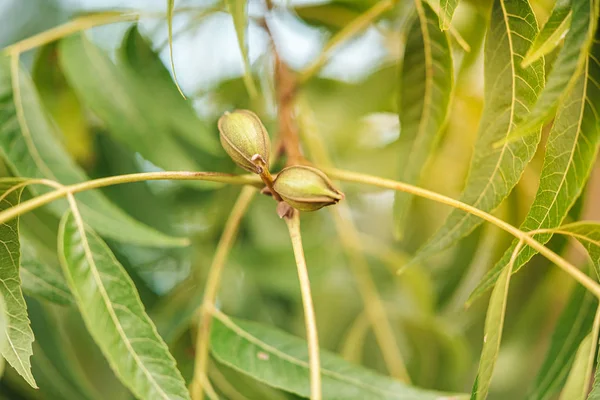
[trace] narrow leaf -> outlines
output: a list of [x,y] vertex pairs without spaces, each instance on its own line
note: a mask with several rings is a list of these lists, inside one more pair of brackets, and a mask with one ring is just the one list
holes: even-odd
[[177,77],[174,63],[173,48],[173,22],[174,4],[175,0],[167,0],[167,15],[168,33],[169,53],[170,57],[171,67],[173,74],[174,81],[178,91],[185,100],[186,96],[184,94],[179,85]]
[[[38,95],[29,75],[13,61],[12,69],[8,58],[0,55],[0,152],[15,174],[30,178],[42,178],[54,180],[64,184],[74,184],[89,180],[88,176],[74,163],[60,141],[61,134],[42,106]],[[186,245],[186,240],[169,237],[133,219],[112,203],[98,191],[87,191],[77,195],[85,219],[91,226],[103,235],[118,240],[143,245],[162,246]],[[67,207],[65,200],[50,203],[49,208],[57,215],[62,215]],[[51,189],[37,186],[31,189],[34,194],[43,194]]]
[[252,75],[251,67],[248,54],[247,35],[248,18],[247,11],[247,0],[226,0],[226,2],[229,12],[232,16],[244,67],[244,82],[247,90],[251,98],[256,97],[257,91]]
[[558,106],[576,82],[583,68],[592,45],[597,24],[598,14],[598,7],[597,0],[572,0],[572,13],[571,24],[562,48],[553,64],[552,69],[547,79],[546,84],[538,99],[525,120],[516,127],[510,136],[510,140],[531,134],[532,129],[547,121],[553,114]]
[[[413,184],[418,182],[422,171],[432,154],[448,114],[453,83],[453,67],[452,54],[447,34],[439,30],[437,16],[428,3],[417,0],[416,5],[418,17],[408,32],[404,59],[400,77],[400,92],[399,115],[402,129],[400,139],[401,181]],[[395,206],[396,221],[399,237],[404,228],[412,199],[410,195],[398,191],[396,195]]]
[[161,126],[167,126],[169,131],[193,145],[199,150],[215,155],[223,154],[217,135],[214,135],[210,128],[200,120],[191,103],[184,100],[173,86],[173,80],[161,60],[158,54],[153,51],[149,42],[145,40],[139,32],[137,26],[132,26],[124,37],[121,47],[117,55],[118,64],[130,70],[129,79],[145,89],[144,93],[153,100],[148,104],[144,103],[144,107],[153,108],[147,112],[152,112],[154,118],[159,120]]
[[598,340],[598,331],[600,323],[598,319],[600,314],[597,314],[592,331],[585,338],[581,343],[577,351],[574,362],[559,400],[585,400],[589,391],[591,377],[594,365],[594,361]]
[[56,267],[49,265],[49,256],[41,254],[36,244],[21,233],[20,237],[21,243],[21,265],[20,274],[22,281],[22,287],[25,294],[61,305],[70,305],[74,303],[70,291],[57,263]]
[[[588,179],[596,159],[600,142],[600,86],[600,65],[596,57],[590,57],[584,66],[584,70],[565,102],[560,108],[549,136],[538,191],[526,218],[520,228],[526,231],[559,227],[572,206],[581,193]],[[516,244],[515,240],[502,258],[486,275],[471,296],[471,301],[491,287],[508,261]],[[528,246],[524,246],[515,264],[514,271],[516,272],[532,258],[537,252]],[[536,240],[544,244],[550,240],[551,233],[535,235]],[[600,43],[596,43],[593,50],[600,51]]]
[[598,304],[594,296],[581,285],[575,285],[567,303],[556,324],[545,359],[532,387],[529,391],[527,399],[532,400],[548,400],[554,397],[564,384],[573,362],[578,344],[584,339],[592,326],[594,315],[594,311]]
[[[8,344],[8,338],[5,333],[9,323],[8,316],[6,309],[6,304],[4,300],[3,296],[0,295],[0,348],[5,348]],[[0,377],[2,377],[4,373],[5,367],[5,359],[0,357]]]
[[[461,196],[462,201],[487,212],[495,210],[520,179],[521,174],[533,156],[540,138],[540,128],[536,128],[536,133],[509,144],[505,144],[500,148],[494,148],[492,144],[503,138],[506,138],[516,123],[528,114],[529,108],[535,101],[543,85],[544,68],[543,60],[539,60],[524,68],[520,65],[523,57],[537,31],[536,20],[527,0],[508,1],[496,0],[493,7],[485,47],[485,79],[484,108],[477,139],[466,185]],[[420,260],[449,247],[474,230],[482,221],[478,218],[459,210],[453,210],[443,225],[416,255],[416,260]]]
[[564,225],[556,229],[551,230],[555,233],[571,236],[578,240],[587,250],[594,266],[597,274],[600,278],[600,222],[590,221],[582,221]]
[[549,18],[535,39],[522,62],[524,66],[531,64],[532,62],[549,53],[555,49],[569,28],[571,20],[571,0],[558,0],[555,5]]
[[[27,308],[21,289],[21,281],[19,276],[20,254],[19,231],[19,218],[12,220],[0,225],[0,267],[0,295],[4,298],[6,311],[8,318],[2,336],[6,338],[7,345],[1,348],[2,355],[8,362],[32,387],[37,388],[35,380],[31,372],[30,358],[32,354],[32,344],[34,340],[34,336],[30,326],[30,321],[28,317]],[[19,203],[23,187],[19,187],[16,191],[10,189],[22,180],[16,179],[3,179],[0,183],[0,211],[15,206]]]
[[63,270],[87,328],[109,362],[119,379],[140,399],[190,399],[185,384],[166,345],[158,334],[155,327],[145,311],[134,284],[105,243],[94,233],[83,226],[83,222],[77,211],[68,211],[61,221],[59,236],[59,251]]
[[117,67],[103,51],[81,35],[75,35],[61,41],[59,47],[59,57],[67,78],[82,101],[90,107],[99,118],[107,124],[109,131],[118,140],[126,144],[133,151],[139,152],[145,159],[166,170],[202,170],[182,143],[177,142],[163,122],[157,118],[157,110],[148,106],[156,95],[142,90],[131,77],[126,69]]
[[475,400],[486,399],[488,394],[494,368],[499,352],[505,314],[512,267],[518,252],[517,248],[509,265],[502,273],[492,292],[486,316],[484,331],[484,342],[476,380],[472,391],[471,400]]
[[447,30],[450,26],[453,15],[455,10],[458,5],[458,0],[440,0],[440,7],[439,28],[442,30]]
[[[309,371],[307,345],[305,341],[269,327],[254,323],[232,319],[217,311],[214,315],[215,319],[211,333],[211,350],[218,361],[263,383],[308,398],[310,394],[309,385]],[[442,393],[415,388],[377,374],[362,367],[353,365],[333,354],[322,350],[321,354],[322,368],[323,400],[362,400],[367,399],[390,400],[394,399],[411,400],[438,400],[445,397]],[[463,399],[465,396],[447,396],[452,399]]]

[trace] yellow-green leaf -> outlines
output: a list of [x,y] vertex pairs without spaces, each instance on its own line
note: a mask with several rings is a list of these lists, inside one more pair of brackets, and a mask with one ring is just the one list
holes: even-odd
[[[486,39],[484,74],[485,79],[484,108],[467,181],[461,197],[462,201],[487,212],[494,211],[508,195],[519,180],[523,171],[535,153],[540,137],[540,127],[536,128],[536,133],[497,148],[492,145],[499,140],[506,138],[517,123],[528,115],[530,106],[534,104],[543,85],[544,69],[543,60],[539,60],[524,69],[521,65],[521,61],[531,42],[537,33],[537,22],[527,0],[495,0]],[[476,217],[459,210],[453,210],[443,225],[417,254],[416,259],[422,259],[449,247],[474,230],[482,221]]]
[[177,77],[176,72],[174,61],[173,50],[173,20],[174,6],[175,0],[167,0],[167,15],[168,35],[169,53],[172,71],[175,84],[179,92],[183,98],[186,98],[182,90],[179,85]]
[[523,65],[527,65],[554,50],[564,36],[570,25],[571,19],[571,0],[558,0],[555,5],[549,18],[535,39],[522,62]]
[[598,16],[598,0],[572,0],[572,14],[570,27],[563,46],[556,59],[549,74],[544,88],[535,104],[531,109],[529,114],[511,133],[509,140],[515,140],[520,137],[530,135],[532,129],[547,121],[551,117],[577,80],[583,68],[592,45],[597,24]]
[[226,0],[227,7],[232,17],[238,41],[244,67],[244,77],[243,77],[246,88],[250,97],[255,97],[257,94],[256,86],[253,78],[248,54],[247,31],[248,22],[247,7],[247,0]]
[[[211,333],[211,351],[218,361],[238,371],[266,384],[306,398],[310,397],[308,355],[306,341],[267,326],[240,320],[234,320],[217,311]],[[323,400],[364,400],[368,399],[387,400],[439,400],[445,398],[460,400],[464,399],[464,395],[453,395],[412,387],[390,378],[375,373],[363,367],[354,365],[327,351],[321,350],[321,367]]]
[[488,394],[494,368],[499,352],[507,301],[512,266],[519,248],[517,248],[509,265],[502,273],[492,292],[490,299],[485,322],[482,353],[480,359],[477,376],[473,388],[471,396],[471,400],[475,400],[486,399]]
[[[588,179],[596,159],[600,142],[600,86],[600,65],[596,56],[591,56],[585,63],[583,72],[559,111],[548,138],[539,187],[536,196],[527,216],[520,228],[525,231],[556,228],[562,223],[569,210],[581,193]],[[502,258],[486,275],[471,296],[471,300],[491,287],[508,261],[517,242],[515,240]],[[524,246],[514,266],[515,273],[538,252],[528,246]],[[536,239],[542,243],[549,242],[552,233],[535,234]],[[592,48],[596,55],[600,50],[600,41]]]
[[[0,275],[0,294],[4,299],[7,318],[2,335],[6,338],[6,345],[1,348],[2,355],[8,362],[32,387],[38,388],[31,371],[31,365],[30,358],[33,352],[32,347],[34,335],[31,329],[26,305],[21,288],[21,280],[19,275],[20,259],[19,224],[20,219],[16,218],[0,225]],[[16,206],[19,202],[23,188],[17,185],[24,180],[16,178],[12,179],[0,180],[0,211]],[[18,188],[12,191],[13,186]]]
[[102,351],[118,378],[138,399],[162,399],[167,400],[190,399],[185,384],[166,345],[158,334],[154,325],[146,313],[133,282],[107,246],[94,232],[85,227],[77,210],[67,212],[62,218],[59,231],[59,255],[63,270],[87,329]]
[[453,15],[455,10],[458,5],[458,0],[440,0],[440,6],[439,27],[441,30],[445,30],[449,29]]
[[[428,3],[417,0],[416,7],[418,17],[414,22],[408,32],[404,58],[400,75],[399,100],[399,113],[401,128],[399,143],[400,180],[412,184],[418,183],[422,171],[432,155],[448,114],[453,84],[453,66],[452,53],[447,34],[439,30],[437,16]],[[399,191],[396,195],[394,210],[395,209],[397,236],[402,236],[413,196]]]

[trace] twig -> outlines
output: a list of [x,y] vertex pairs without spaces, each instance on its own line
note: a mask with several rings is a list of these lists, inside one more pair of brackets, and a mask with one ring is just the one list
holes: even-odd
[[332,178],[344,181],[367,184],[393,190],[401,191],[442,203],[469,213],[487,221],[501,228],[537,251],[573,277],[577,281],[593,293],[596,297],[600,298],[600,285],[576,267],[542,244],[535,239],[528,233],[524,232],[510,224],[488,213],[470,205],[443,195],[405,183],[369,175],[332,168],[322,168]]
[[[93,189],[120,184],[154,180],[176,180],[207,181],[234,184],[256,185],[260,186],[261,181],[259,177],[252,175],[234,175],[222,173],[208,172],[200,172],[174,171],[172,172],[162,172],[140,173],[101,178],[67,186],[62,186],[56,190],[36,197],[21,203],[16,206],[0,212],[0,225],[18,216],[47,204],[70,194],[74,194]],[[45,180],[46,184],[53,181]]]
[[287,224],[292,244],[297,267],[303,303],[309,355],[310,382],[311,392],[311,400],[322,400],[319,348],[315,314],[312,298],[310,284],[302,243],[300,228],[299,212],[295,209],[290,216],[284,218]]
[[210,335],[210,331],[212,323],[212,313],[218,292],[222,274],[227,256],[232,246],[240,224],[243,217],[251,201],[254,197],[256,193],[256,189],[249,187],[244,187],[241,192],[232,210],[220,239],[211,265],[209,271],[202,305],[200,311],[200,322],[197,335],[196,344],[196,350],[194,376],[191,386],[192,398],[195,400],[203,400],[203,394],[202,383],[206,378],[206,374],[208,359]]

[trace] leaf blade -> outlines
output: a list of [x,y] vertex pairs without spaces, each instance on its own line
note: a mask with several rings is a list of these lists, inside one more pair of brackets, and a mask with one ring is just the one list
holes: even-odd
[[[214,311],[214,321],[211,336],[211,350],[217,360],[241,372],[272,386],[306,397],[310,395],[308,384],[309,379],[307,346],[305,341],[271,328],[249,322],[231,319],[218,311]],[[406,400],[433,400],[442,397],[442,393],[414,388],[389,378],[384,377],[358,366],[354,366],[326,351],[321,351],[322,359],[323,398],[329,400],[357,400],[377,398],[383,400],[401,399]],[[464,397],[457,395],[457,399]]]
[[559,0],[556,3],[547,21],[537,36],[523,59],[522,64],[525,66],[554,50],[568,29],[571,21],[571,0]]
[[183,98],[185,99],[186,97],[179,85],[176,73],[173,51],[173,22],[174,6],[175,0],[167,0],[167,14],[168,36],[169,52],[171,67],[175,84],[177,89]]
[[559,318],[551,338],[550,344],[543,363],[532,386],[528,392],[527,399],[532,400],[545,400],[551,398],[558,392],[565,381],[573,361],[578,345],[585,337],[592,325],[595,307],[597,307],[597,301],[582,285],[576,285],[570,295],[568,301]]
[[[549,135],[539,186],[535,199],[520,229],[526,231],[557,228],[562,223],[569,210],[580,195],[591,173],[600,145],[600,88],[595,82],[600,81],[600,64],[593,56],[585,64],[584,73],[573,88],[566,101],[561,107]],[[489,271],[470,297],[470,302],[491,287],[497,278],[501,269],[505,267],[517,242],[513,241],[512,245],[504,254],[501,260]],[[537,252],[528,246],[524,246],[514,268],[515,273],[532,258]],[[534,235],[537,240],[544,245],[552,238],[550,233]],[[594,46],[594,51],[600,51],[600,42]]]
[[140,399],[190,399],[185,384],[166,345],[157,332],[155,327],[146,313],[132,281],[118,262],[106,244],[95,234],[84,227],[80,215],[75,211],[68,211],[62,219],[59,231],[59,250],[62,267],[87,328],[109,362],[119,379]]
[[[0,55],[0,151],[15,174],[30,178],[42,178],[54,180],[64,184],[73,184],[89,180],[88,176],[74,163],[58,139],[60,132],[56,132],[56,127],[43,108],[30,76],[18,64],[18,60],[13,59],[12,64],[8,57]],[[88,191],[77,195],[85,218],[100,234],[125,242],[161,246],[179,246],[186,245],[188,241],[165,235],[133,219],[111,202],[98,191]],[[50,203],[49,208],[57,215],[61,215],[67,207],[65,200]],[[34,194],[48,193],[49,188],[31,188]]]
[[564,99],[564,93],[568,93],[579,75],[593,42],[598,20],[597,0],[572,0],[572,12],[571,25],[566,37],[564,44],[555,61],[547,79],[545,86],[527,118],[518,125],[510,135],[509,140],[528,135],[531,129],[547,121],[555,111],[557,107]]
[[[0,294],[4,299],[5,307],[8,318],[3,335],[6,339],[7,345],[1,348],[2,355],[8,362],[34,389],[37,385],[31,371],[31,365],[30,358],[33,353],[32,345],[34,340],[34,335],[30,325],[26,304],[22,293],[19,273],[20,259],[19,224],[19,219],[17,218],[0,225],[0,267]],[[3,179],[0,183],[0,192],[2,197],[0,201],[0,210],[4,210],[19,204],[23,187],[14,186],[23,180],[18,179]],[[18,187],[18,189],[7,192],[14,187]]]
[[252,99],[257,96],[257,90],[256,85],[252,76],[251,67],[249,59],[246,32],[248,23],[247,6],[247,0],[226,0],[227,6],[232,17],[241,54],[244,67],[244,71],[243,80],[249,95]]
[[[401,163],[401,181],[413,184],[418,182],[422,171],[430,158],[444,126],[449,110],[451,94],[453,89],[453,60],[448,35],[438,29],[437,16],[427,2],[416,1],[416,5],[418,17],[410,29],[407,37],[405,55],[400,77],[401,94],[399,108],[399,115],[402,126],[400,141],[399,158],[406,161]],[[397,192],[394,205],[397,233],[401,237],[413,197],[405,193]]]
[[511,262],[507,268],[503,271],[495,286],[490,299],[485,321],[484,334],[484,342],[476,379],[473,388],[471,396],[471,400],[475,400],[486,399],[488,394],[491,382],[493,370],[499,353],[505,314],[512,267],[520,247],[522,243],[520,243],[513,255]]
[[458,5],[458,0],[440,0],[440,8],[439,27],[442,31],[446,30],[450,28],[451,21],[455,10]]
[[[526,0],[513,1],[495,0],[485,45],[485,78],[484,109],[466,184],[460,200],[488,212],[495,210],[520,179],[521,174],[535,153],[540,137],[541,127],[537,128],[536,133],[512,143],[504,143],[500,149],[491,146],[500,139],[508,137],[511,130],[529,111],[529,107],[534,103],[543,84],[543,60],[538,60],[525,69],[520,66],[520,62],[537,31],[535,16]],[[426,243],[414,258],[418,261],[449,247],[475,229],[483,221],[460,210],[453,210],[443,225]]]

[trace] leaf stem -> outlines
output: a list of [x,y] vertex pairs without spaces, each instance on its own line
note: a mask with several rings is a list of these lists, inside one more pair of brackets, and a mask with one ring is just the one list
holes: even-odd
[[304,310],[305,321],[308,345],[311,395],[310,400],[322,400],[320,362],[318,337],[314,307],[312,299],[310,284],[303,248],[301,236],[299,213],[297,210],[293,210],[292,215],[284,218],[286,222],[292,244],[297,267]]
[[[172,172],[156,172],[129,174],[102,178],[83,182],[67,186],[63,186],[56,190],[36,197],[21,203],[14,207],[0,212],[0,225],[11,219],[61,198],[71,194],[113,185],[153,180],[192,180],[218,182],[232,184],[260,185],[260,179],[253,175],[235,175],[212,172],[200,172],[174,171]],[[44,180],[45,184],[52,181]]]
[[327,43],[315,61],[299,74],[299,82],[305,82],[317,73],[324,65],[328,60],[332,51],[338,47],[342,43],[351,38],[366,28],[370,24],[381,16],[385,12],[389,10],[393,7],[397,0],[383,0],[376,3],[368,10],[357,17],[332,37]]
[[240,224],[243,217],[251,201],[257,193],[255,189],[250,187],[245,187],[242,190],[232,210],[218,244],[212,263],[210,267],[204,294],[203,301],[200,311],[200,324],[198,329],[195,347],[196,351],[194,371],[194,376],[191,385],[192,399],[197,400],[203,400],[203,391],[202,384],[207,375],[207,369],[211,326],[212,322],[212,313],[220,285],[222,273],[229,252],[232,246]]
[[476,216],[493,224],[504,230],[534,249],[543,255],[574,278],[578,282],[592,292],[596,297],[600,298],[600,285],[576,267],[542,244],[536,240],[528,233],[524,232],[510,224],[488,213],[470,205],[443,195],[412,185],[401,182],[365,174],[331,168],[322,169],[332,178],[345,181],[372,185],[388,189],[405,192],[441,203],[461,210]]
[[[380,297],[375,283],[370,273],[369,264],[361,248],[363,244],[356,227],[352,219],[350,210],[347,203],[342,202],[329,209],[333,216],[335,227],[348,261],[348,265],[356,285],[382,356],[386,366],[391,375],[405,382],[410,382],[409,376],[384,305]],[[300,99],[299,105],[302,115],[302,130],[303,138],[314,160],[323,166],[330,165],[330,159],[322,140],[318,134],[318,130],[312,116],[312,111],[304,99]]]

